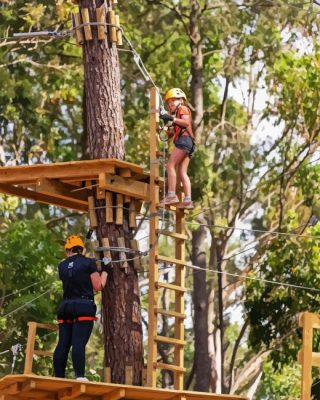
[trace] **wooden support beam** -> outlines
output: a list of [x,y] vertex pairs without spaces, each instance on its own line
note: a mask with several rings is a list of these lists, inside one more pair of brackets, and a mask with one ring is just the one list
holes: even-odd
[[83,205],[78,202],[75,202],[70,200],[58,198],[51,195],[47,195],[23,188],[0,183],[0,192],[6,194],[15,196],[31,200],[38,202],[56,206],[64,208],[76,210],[76,211],[87,212],[88,208],[87,205]]
[[100,200],[105,199],[106,194],[104,189],[102,189],[98,186],[96,189],[96,198]]
[[105,367],[104,370],[104,382],[109,383],[111,383],[111,368],[109,367]]
[[74,35],[76,40],[76,42],[78,45],[82,45],[84,40],[83,34],[82,32],[82,28],[78,27],[82,24],[81,23],[80,13],[73,13],[72,15],[73,25],[75,29],[74,31]]
[[35,188],[36,192],[42,193],[47,195],[51,195],[55,197],[72,201],[85,205],[87,204],[88,195],[90,192],[86,189],[80,191],[72,192],[76,187],[61,182],[57,180],[50,179],[44,178],[39,178],[36,183],[36,187]]
[[117,202],[116,215],[116,225],[123,225],[123,195],[119,194],[117,194],[116,198]]
[[95,200],[93,196],[89,196],[88,199],[88,207],[90,224],[90,228],[92,229],[96,229],[98,225],[98,224],[95,207]]
[[[88,8],[82,8],[81,11],[81,13],[83,24],[89,24],[90,22],[89,12]],[[85,25],[84,28],[85,40],[90,41],[88,40],[92,40],[92,35],[91,26],[89,25]]]
[[96,9],[96,14],[97,22],[101,24],[97,26],[98,36],[98,40],[105,40],[105,34],[106,30],[105,21],[106,23],[105,14],[105,7],[104,5]]
[[186,343],[186,341],[184,340],[173,338],[162,336],[159,335],[155,337],[155,339],[158,343],[159,342],[176,345],[179,346],[184,346]]
[[159,115],[160,101],[157,87],[150,88],[150,123],[149,136],[150,140],[149,144],[150,172],[150,181],[149,195],[147,199],[150,203],[150,215],[151,213],[149,232],[150,230],[149,243],[153,245],[150,247],[149,262],[149,287],[148,322],[148,348],[147,371],[147,386],[152,387],[156,387],[157,377],[156,365],[157,359],[157,344],[155,340],[157,333],[157,319],[154,310],[157,306],[159,296],[157,282],[159,278],[158,266],[156,260],[159,250],[159,246],[156,231],[158,227],[159,221],[157,204],[159,203],[159,187],[157,183],[159,176],[159,163],[154,163],[151,161],[156,160],[157,140],[157,134],[159,123]]
[[125,397],[125,389],[123,388],[118,388],[120,389],[116,389],[101,397],[101,400],[117,400],[124,399]]
[[155,363],[155,368],[162,369],[163,369],[180,373],[184,373],[186,370],[187,369],[171,364],[159,363]]
[[100,173],[99,176],[99,186],[104,189],[117,193],[144,200],[148,200],[149,184],[127,178],[120,177],[115,175],[111,175],[106,173]]
[[19,394],[19,393],[21,390],[21,384],[19,383],[13,383],[13,384],[8,386],[5,390],[6,394],[9,395],[15,395]]
[[117,30],[115,26],[116,22],[115,17],[115,12],[112,10],[111,9],[108,13],[108,22],[113,25],[109,25],[109,36],[112,43],[117,43]]
[[133,383],[133,367],[131,366],[126,366],[125,369],[125,384],[128,385],[132,385]]
[[113,223],[113,210],[112,193],[108,192],[107,191],[105,195],[106,207],[106,222],[109,223]]
[[133,200],[131,200],[129,206],[129,227],[132,228],[136,228],[136,208],[135,201]]
[[311,313],[305,312],[300,318],[300,322],[303,328],[303,349],[301,353],[302,376],[301,383],[301,400],[311,400],[312,371],[312,356],[313,334],[313,330],[312,326],[313,322],[313,317]]
[[32,372],[33,358],[35,342],[36,330],[37,323],[35,322],[28,322],[28,334],[26,350],[25,361],[24,370],[24,374],[31,374]]
[[[134,259],[133,261],[135,270],[140,271],[141,271],[142,268],[141,261],[140,257],[136,254],[134,255]],[[139,251],[139,241],[134,239],[130,241],[131,247],[134,250]]]
[[76,399],[87,392],[85,384],[73,384],[72,388],[70,390],[70,388],[66,391],[60,395],[59,400],[71,400]]
[[130,178],[132,177],[132,173],[131,169],[127,168],[123,168],[119,169],[119,175],[122,177],[126,178]]
[[96,179],[99,173],[104,173],[115,174],[117,168],[130,168],[133,173],[140,175],[145,179],[149,176],[143,173],[143,168],[137,165],[118,160],[110,159],[105,159],[101,160],[88,160],[49,164],[44,164],[26,165],[14,167],[0,167],[0,183],[5,183],[10,182],[15,185],[27,182],[34,182],[39,178],[56,178],[61,180],[66,179],[78,178],[79,181]]
[[22,393],[27,392],[33,391],[36,387],[36,382],[34,380],[28,379],[28,380],[22,383],[21,386],[21,391]]
[[119,15],[115,15],[115,23],[117,27],[117,44],[118,46],[122,46],[123,44],[122,36],[122,32],[120,28],[120,19]]
[[[108,238],[102,238],[102,246],[106,248],[109,248],[110,247],[109,240]],[[112,258],[111,257],[111,251],[109,250],[104,250],[104,257]]]
[[[126,253],[121,251],[119,255],[119,258],[122,262],[120,266],[122,268],[123,268],[127,269],[129,265],[127,261]],[[123,248],[127,247],[125,245],[125,239],[122,237],[118,238],[117,237],[117,242],[119,247]]]
[[36,355],[43,356],[51,357],[53,356],[53,352],[51,351],[38,350],[34,350],[34,354]]
[[186,314],[182,313],[179,313],[175,311],[166,310],[164,309],[157,308],[155,309],[155,313],[156,313],[166,316],[170,318],[179,318],[184,319],[186,318]]

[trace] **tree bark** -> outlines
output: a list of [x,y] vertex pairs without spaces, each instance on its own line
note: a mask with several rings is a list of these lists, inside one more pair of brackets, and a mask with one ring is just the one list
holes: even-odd
[[[97,41],[97,27],[91,26],[93,39],[88,41],[84,40],[83,51],[85,89],[85,123],[87,138],[87,153],[90,159],[112,158],[124,160],[125,155],[123,125],[121,105],[119,60],[116,46],[110,44],[108,40]],[[125,383],[126,367],[132,367],[133,373],[133,384],[140,385],[142,380],[143,356],[143,349],[141,315],[138,280],[138,276],[130,261],[127,269],[121,268],[120,262],[113,262],[113,273],[109,274],[107,285],[103,293],[103,307],[105,342],[105,366],[111,368],[111,383]],[[129,248],[132,234],[129,228],[129,215],[125,211],[123,225],[107,224],[105,220],[105,200],[96,200],[96,191],[93,190],[95,201],[98,226],[96,230],[97,238],[102,246],[101,238],[108,238],[111,247],[118,247],[117,238],[121,237],[125,238],[125,246]],[[111,9],[111,1],[95,0],[80,0],[80,8],[88,8],[91,22],[96,22],[96,9],[104,5]],[[119,260],[119,252],[112,252],[112,259],[115,261]]]
[[195,321],[194,325],[195,341],[195,354],[194,358],[195,374],[196,376],[194,390],[202,392],[208,392],[210,385],[210,371],[211,369],[208,346],[208,302],[206,282],[206,255],[205,250],[206,228],[202,226],[192,234],[192,264],[204,269],[203,271],[197,270],[193,271],[194,290],[193,293],[194,313]]

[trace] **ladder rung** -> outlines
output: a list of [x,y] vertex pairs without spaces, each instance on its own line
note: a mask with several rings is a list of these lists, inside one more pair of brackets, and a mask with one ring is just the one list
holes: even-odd
[[51,357],[53,356],[53,352],[41,350],[34,350],[34,354],[36,355],[45,356]]
[[157,254],[156,259],[159,261],[167,262],[168,263],[172,263],[177,265],[181,265],[184,266],[188,264],[183,260],[180,260],[175,258],[169,257],[158,255]]
[[156,341],[165,343],[172,344],[180,346],[184,346],[186,343],[186,341],[184,340],[173,338],[162,336],[156,336],[155,339]]
[[168,283],[160,282],[156,282],[155,284],[157,288],[164,288],[168,289],[182,292],[186,292],[188,290],[184,287]]
[[177,239],[186,240],[188,239],[188,236],[184,234],[173,232],[168,231],[159,229],[158,230],[157,228],[156,233],[159,234],[175,238]]
[[186,370],[185,368],[170,364],[160,363],[154,363],[154,367],[160,369],[170,370],[172,371],[184,373]]
[[173,317],[181,319],[185,319],[186,318],[186,314],[178,313],[180,312],[173,311],[157,308],[155,310],[156,313],[164,315],[169,317]]

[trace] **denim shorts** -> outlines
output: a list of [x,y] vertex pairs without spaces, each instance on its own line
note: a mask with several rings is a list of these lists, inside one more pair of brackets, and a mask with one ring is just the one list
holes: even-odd
[[195,150],[195,143],[191,136],[187,135],[189,136],[179,136],[175,143],[175,147],[176,147],[186,152],[189,157],[191,158]]

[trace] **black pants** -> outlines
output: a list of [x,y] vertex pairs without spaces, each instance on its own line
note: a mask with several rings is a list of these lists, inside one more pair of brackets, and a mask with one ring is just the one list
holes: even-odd
[[[53,356],[53,363],[55,376],[63,378],[65,377],[65,372],[69,351],[72,346],[72,361],[76,377],[84,377],[85,369],[85,348],[91,334],[93,327],[93,321],[76,321],[72,323],[63,322],[59,324],[59,340]],[[88,300],[73,301],[63,301],[60,306],[58,312],[58,319],[71,320],[80,316],[94,316],[96,309],[95,303]]]

